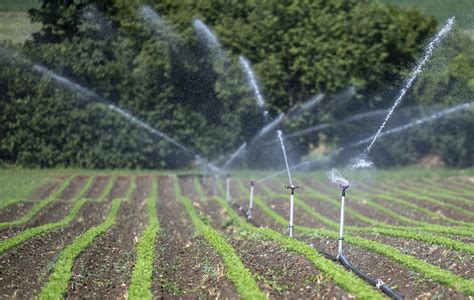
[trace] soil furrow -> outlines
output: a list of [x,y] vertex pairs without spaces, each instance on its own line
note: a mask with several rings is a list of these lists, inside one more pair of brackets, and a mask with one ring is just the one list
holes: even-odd
[[46,234],[32,238],[18,247],[14,248],[0,256],[0,298],[31,298],[38,293],[40,289],[46,281],[58,257],[60,252],[64,247],[72,242],[74,238],[89,228],[100,223],[106,212],[106,206],[96,203],[86,203],[74,221],[69,225],[62,229],[54,230]]
[[157,243],[157,254],[155,265],[153,292],[155,298],[185,297],[214,298],[237,298],[235,287],[225,277],[225,268],[219,256],[205,241],[202,237],[195,237],[194,229],[183,207],[176,198],[171,179],[167,177],[159,177],[157,212],[162,231]]
[[63,200],[72,200],[74,197],[81,190],[88,179],[88,176],[76,176],[69,184],[66,188],[61,194],[58,198],[58,199]]
[[[135,246],[143,230],[148,222],[146,200],[150,190],[151,177],[139,177],[137,180],[137,187],[131,199],[123,203],[120,208],[114,225],[104,234],[97,238],[88,249],[81,254],[77,259],[74,266],[71,279],[68,285],[68,298],[76,299],[81,298],[101,298],[126,299],[135,260]],[[113,192],[115,198],[124,197],[124,191],[119,184],[120,191]]]
[[101,195],[101,193],[105,187],[109,178],[108,176],[97,176],[94,180],[94,181],[91,187],[88,192],[84,195],[84,198],[95,200]]

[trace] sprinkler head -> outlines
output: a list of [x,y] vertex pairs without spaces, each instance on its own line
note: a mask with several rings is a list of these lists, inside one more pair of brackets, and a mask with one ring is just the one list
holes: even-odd
[[286,190],[287,189],[291,189],[291,194],[294,194],[294,190],[299,188],[299,186],[297,185],[293,185],[289,186],[285,185]]
[[226,176],[228,178],[230,178],[230,173],[227,173]]
[[345,183],[343,184],[339,184],[340,188],[344,190],[345,190],[350,187],[349,183]]
[[255,185],[255,181],[253,180],[252,181],[251,179],[250,184],[252,187]]

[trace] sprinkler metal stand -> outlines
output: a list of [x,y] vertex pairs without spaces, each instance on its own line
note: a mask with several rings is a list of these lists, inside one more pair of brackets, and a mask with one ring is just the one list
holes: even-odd
[[340,184],[340,187],[342,191],[341,200],[340,221],[339,233],[338,246],[338,253],[337,257],[339,257],[344,254],[343,253],[343,249],[344,231],[344,217],[345,203],[345,199],[346,189],[349,188],[349,184]]
[[[340,184],[341,191],[342,189],[341,202],[340,223],[338,245],[338,253],[335,260],[340,262],[343,266],[355,273],[358,276],[370,284],[374,286],[382,291],[390,297],[399,300],[403,300],[403,297],[390,288],[389,286],[380,279],[375,279],[369,276],[358,269],[352,264],[344,254],[343,250],[344,230],[344,212],[346,191],[349,187],[349,184]],[[331,256],[323,252],[322,254],[331,259]]]
[[212,185],[213,189],[213,196],[215,196],[216,198],[217,194],[217,177],[218,179],[217,175],[214,175],[213,178],[212,182],[213,186]]
[[288,228],[290,237],[293,237],[293,230],[294,224],[293,220],[294,210],[294,190],[300,187],[298,185],[294,186],[296,185],[285,186],[286,189],[291,189],[290,200],[290,218]]
[[254,194],[254,188],[255,182],[253,179],[250,184],[250,195],[249,204],[249,208],[247,212],[247,217],[248,219],[252,219],[253,200]]
[[227,174],[226,177],[226,201],[229,202],[231,197],[230,196],[230,174]]

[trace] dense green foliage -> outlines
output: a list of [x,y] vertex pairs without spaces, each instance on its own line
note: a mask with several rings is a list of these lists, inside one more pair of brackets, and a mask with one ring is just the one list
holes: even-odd
[[[435,19],[424,17],[418,10],[403,10],[371,0],[291,1],[175,1],[142,1],[108,0],[97,3],[91,0],[63,1],[41,0],[41,6],[30,11],[31,19],[42,24],[41,30],[34,34],[34,40],[17,49],[30,59],[94,91],[99,96],[91,100],[32,70],[31,64],[21,59],[13,60],[11,53],[0,51],[0,66],[4,71],[0,77],[0,88],[5,92],[0,95],[0,161],[27,166],[74,166],[94,168],[119,167],[169,168],[189,167],[196,154],[213,159],[228,153],[253,136],[263,122],[238,61],[238,56],[244,54],[253,64],[271,113],[285,112],[318,92],[333,93],[354,85],[357,94],[341,102],[338,96],[327,97],[317,109],[292,122],[284,122],[286,132],[343,118],[349,113],[387,106],[386,98],[380,97],[382,89],[393,91],[417,58],[427,40],[435,31]],[[461,148],[469,146],[468,136],[455,137],[457,144],[452,148],[444,135],[437,140],[429,139],[430,147],[419,155],[398,157],[403,148],[385,148],[378,162],[385,164],[411,163],[427,152],[451,157],[447,164],[463,166],[471,162],[469,154],[462,154]],[[323,138],[323,142],[341,144],[345,139],[344,131],[327,131],[323,135],[313,134],[298,139],[293,150],[296,156],[304,155]],[[182,151],[164,139],[150,133],[109,109],[109,103],[120,107],[189,148],[189,152]],[[191,24],[194,18],[202,19],[216,33],[226,50],[210,48],[197,38]],[[141,4],[149,4],[163,16],[150,22],[140,14]],[[459,86],[463,89],[470,84],[472,71],[468,70],[460,75],[453,65],[453,76],[462,76]],[[465,64],[460,57],[457,63],[468,69],[474,63]],[[258,159],[251,166],[263,164],[262,156],[254,156]],[[451,98],[460,90],[448,91]],[[427,96],[427,104],[434,100]]]

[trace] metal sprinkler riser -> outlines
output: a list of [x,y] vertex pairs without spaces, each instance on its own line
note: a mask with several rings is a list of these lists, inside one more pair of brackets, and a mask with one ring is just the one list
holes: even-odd
[[231,197],[230,194],[230,174],[227,174],[226,177],[226,201],[228,201],[229,202]]
[[250,185],[250,195],[249,204],[249,208],[247,212],[247,217],[248,219],[252,219],[253,200],[254,195],[254,191],[255,181],[253,180],[251,180]]
[[344,231],[344,218],[345,202],[346,190],[351,185],[347,184],[340,184],[340,187],[342,191],[341,198],[340,222],[339,232],[338,245],[338,255],[336,256],[340,257],[343,253],[343,249]]
[[300,186],[291,184],[290,186],[285,185],[286,190],[287,189],[291,189],[290,198],[290,218],[288,228],[290,237],[293,237],[294,218],[294,195],[295,189],[298,189],[299,187]]

